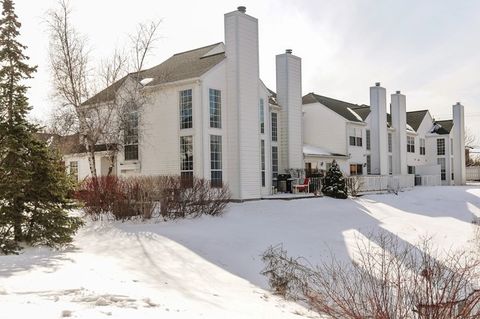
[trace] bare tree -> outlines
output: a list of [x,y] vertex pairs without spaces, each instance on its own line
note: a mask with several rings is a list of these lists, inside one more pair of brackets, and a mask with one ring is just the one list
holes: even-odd
[[464,138],[466,147],[475,147],[477,139],[475,135],[470,128],[467,127],[465,130],[465,136]]
[[[111,57],[103,61],[97,72],[91,66],[89,53],[86,47],[86,40],[76,30],[70,20],[71,11],[66,0],[59,0],[59,9],[50,11],[48,15],[48,22],[50,33],[50,58],[56,96],[61,102],[61,106],[54,114],[54,121],[70,132],[78,130],[81,141],[86,147],[92,177],[97,178],[95,157],[98,152],[97,147],[100,143],[105,147],[101,150],[107,152],[111,163],[109,170],[111,175],[117,154],[125,139],[124,132],[132,126],[132,114],[138,117],[138,113],[146,102],[143,92],[142,77],[142,70],[157,38],[156,34],[160,21],[144,24],[140,24],[136,32],[129,37],[133,45],[128,54],[122,50],[115,50]],[[92,97],[91,92],[99,92]]]

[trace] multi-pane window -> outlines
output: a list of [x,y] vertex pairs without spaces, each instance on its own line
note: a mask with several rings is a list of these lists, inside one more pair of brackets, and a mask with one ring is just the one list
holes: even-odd
[[193,136],[180,136],[180,174],[182,179],[182,183],[188,186],[193,184],[193,166],[194,162],[193,151]]
[[222,176],[222,136],[214,135],[210,135],[210,143],[211,177],[211,187],[222,187],[223,183]]
[[393,173],[393,159],[392,155],[389,155],[388,158],[388,166],[389,174],[392,175]]
[[425,155],[426,153],[425,140],[424,138],[420,138],[420,150],[419,148],[420,152],[420,155]]
[[261,143],[261,177],[262,187],[265,187],[265,150],[265,142],[262,138]]
[[262,99],[260,99],[259,104],[259,109],[260,127],[260,133],[264,134],[265,123],[265,119],[264,104],[264,100]]
[[349,145],[354,146],[361,146],[363,145],[362,136],[362,129],[358,128],[350,128],[349,133]]
[[355,175],[362,175],[363,173],[363,165],[361,164],[350,164],[350,175],[354,176]]
[[221,91],[219,90],[213,89],[209,89],[210,111],[210,127],[213,128],[221,128]]
[[71,161],[69,164],[69,173],[73,178],[76,181],[78,181],[78,161]]
[[271,127],[272,141],[277,141],[278,139],[278,132],[277,127],[278,129],[277,122],[277,113],[271,113]]
[[445,158],[437,158],[437,164],[440,165],[441,171],[441,180],[446,180],[446,163]]
[[372,156],[368,155],[366,157],[366,162],[367,174],[371,174],[371,157]]
[[437,139],[437,155],[445,155],[445,139],[441,138]]
[[371,149],[371,134],[370,130],[366,130],[366,149],[369,150]]
[[192,91],[193,90],[190,89],[186,90],[180,91],[179,95],[180,109],[180,127],[181,129],[185,129],[192,128],[193,126],[192,100]]
[[450,145],[451,155],[453,155],[453,139],[450,139]]
[[393,145],[392,137],[392,133],[388,133],[388,152],[390,152],[391,154],[393,146],[392,143]]
[[272,177],[275,178],[278,176],[278,147],[276,146],[272,146]]
[[128,116],[124,133],[124,160],[138,160],[138,112],[131,112]]
[[407,136],[407,152],[411,153],[415,153],[415,137],[411,136]]
[[415,174],[415,166],[407,166],[408,174]]

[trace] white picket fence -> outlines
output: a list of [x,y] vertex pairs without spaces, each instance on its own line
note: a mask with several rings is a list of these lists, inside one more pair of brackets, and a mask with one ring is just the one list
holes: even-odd
[[469,181],[476,181],[480,180],[480,166],[468,166],[470,167],[466,167],[466,179]]
[[418,179],[416,185],[419,186],[441,186],[441,175],[423,175],[415,177]]
[[415,181],[415,177],[412,173],[408,175],[379,175],[359,176],[357,177],[359,181],[360,188],[360,192],[390,191],[397,191],[402,189],[414,187]]

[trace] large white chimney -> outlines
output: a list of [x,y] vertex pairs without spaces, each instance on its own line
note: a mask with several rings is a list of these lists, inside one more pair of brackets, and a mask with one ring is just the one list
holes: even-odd
[[464,138],[465,134],[464,113],[464,106],[457,102],[457,104],[452,106],[453,112],[453,165],[454,181],[455,185],[465,185],[466,183],[465,142]]
[[407,126],[406,117],[406,96],[397,91],[396,93],[391,95],[391,112],[392,126],[395,130],[393,134],[392,144],[393,174],[400,175],[405,175],[408,173],[407,164],[407,152],[406,147],[407,143],[406,124]]
[[372,174],[388,175],[388,147],[386,107],[386,89],[380,86],[379,81],[372,87],[370,87],[370,103],[371,111],[370,115],[371,119],[371,170]]
[[235,11],[225,14],[224,18],[225,24],[225,35],[227,95],[227,121],[228,179],[233,199],[250,199],[259,197],[261,185],[259,128],[258,108],[259,98],[259,53],[258,20],[246,14],[246,8],[242,6]]
[[290,168],[299,169],[304,168],[303,158],[302,113],[302,85],[301,81],[302,77],[301,62],[301,58],[293,55],[291,49],[287,49],[285,53],[276,56],[276,80],[277,100],[282,109],[280,120],[280,162],[279,160],[280,171]]

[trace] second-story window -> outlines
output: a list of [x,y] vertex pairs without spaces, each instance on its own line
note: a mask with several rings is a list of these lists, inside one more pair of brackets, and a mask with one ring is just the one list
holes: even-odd
[[420,155],[425,155],[426,153],[425,139],[424,138],[420,138],[420,145],[419,147]]
[[192,128],[193,126],[192,100],[192,91],[193,90],[190,89],[186,90],[180,91],[179,95],[180,109],[180,129],[185,129]]
[[210,109],[210,127],[213,128],[221,128],[221,91],[219,90],[213,89],[209,89]]
[[350,128],[349,131],[349,145],[354,146],[362,146],[363,144],[362,133],[362,129],[358,128]]
[[125,124],[124,137],[124,160],[138,160],[138,112],[131,112],[128,116],[127,120]]
[[277,122],[277,113],[271,113],[271,127],[272,141],[277,141],[278,139]]
[[415,138],[411,136],[407,136],[407,152],[411,153],[415,153]]
[[437,139],[437,155],[445,155],[445,140],[444,138],[441,138]]
[[260,133],[262,134],[264,133],[265,121],[264,103],[264,100],[262,99],[260,99],[259,104],[259,109],[260,127]]
[[366,130],[366,149],[369,150],[371,149],[371,134],[370,130]]

